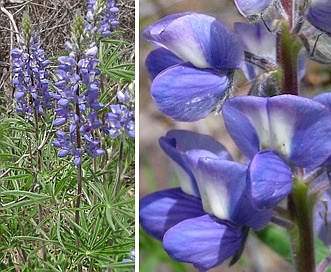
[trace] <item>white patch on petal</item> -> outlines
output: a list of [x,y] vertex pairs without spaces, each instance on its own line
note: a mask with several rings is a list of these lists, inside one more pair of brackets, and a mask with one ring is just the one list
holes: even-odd
[[206,180],[203,186],[204,187],[203,189],[199,187],[200,192],[202,200],[204,210],[208,213],[215,215],[217,218],[224,219],[229,219],[228,199],[227,194],[227,190],[224,186],[219,186],[215,189],[214,183]]
[[[190,26],[191,17],[197,17],[194,15],[188,15],[175,20],[166,26],[161,28],[155,28],[151,34],[154,36],[162,35],[163,31],[167,32],[167,35],[173,36],[167,41],[163,41],[163,44],[158,43],[158,45],[164,47],[172,52],[180,58],[186,62],[189,62],[195,66],[199,68],[209,68],[210,66],[207,60],[206,61],[205,51],[203,47],[202,40],[206,37],[199,37],[200,33],[196,34],[197,30],[192,28],[191,24]],[[208,15],[204,20],[208,20],[209,24],[204,21],[201,22],[201,27],[204,28],[205,33],[209,34],[212,23],[211,19],[216,20]],[[201,20],[199,15],[196,20]]]
[[210,67],[210,66],[205,58],[204,53],[200,45],[196,41],[192,39],[189,40],[180,40],[177,42],[173,42],[169,48],[168,49],[170,50],[179,57],[183,60],[189,62],[195,66],[199,68],[206,68]]
[[255,129],[258,135],[260,142],[260,148],[261,150],[266,149],[270,147],[270,132],[268,115],[266,110],[260,111],[261,110],[256,110],[252,112],[248,112],[246,115]]
[[293,116],[289,116],[280,111],[275,111],[270,113],[270,118],[271,130],[271,148],[275,151],[279,152],[289,158],[291,150],[291,145],[293,134],[293,129],[295,121]]
[[183,192],[190,195],[198,197],[199,196],[194,193],[192,182],[188,174],[184,171],[182,167],[180,167],[177,163],[172,161],[172,164],[178,177],[180,186]]
[[[229,202],[226,185],[215,177],[211,173],[205,174],[201,171],[197,171],[195,174],[204,210],[208,213],[214,215],[218,218],[223,219],[229,219],[229,211],[228,202]],[[209,159],[204,159],[207,160]]]

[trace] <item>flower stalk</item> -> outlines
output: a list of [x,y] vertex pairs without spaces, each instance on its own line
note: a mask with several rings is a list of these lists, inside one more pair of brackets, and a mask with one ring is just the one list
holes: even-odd
[[313,210],[315,201],[309,194],[309,185],[296,178],[295,177],[293,181],[294,185],[293,192],[289,195],[288,200],[288,209],[292,218],[294,225],[289,231],[290,236],[292,244],[293,256],[295,271],[309,271],[313,272],[316,271],[315,264],[314,244],[313,223]]
[[282,94],[289,94],[298,95],[298,74],[297,72],[298,68],[297,64],[298,60],[298,55],[301,47],[290,34],[290,24],[283,23],[281,27],[281,32],[277,34],[277,41],[276,39],[277,47],[277,61],[281,68],[283,77],[282,84]]

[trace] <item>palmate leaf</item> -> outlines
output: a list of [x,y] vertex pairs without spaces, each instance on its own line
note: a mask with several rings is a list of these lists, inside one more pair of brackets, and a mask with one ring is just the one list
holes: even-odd
[[12,201],[0,207],[0,211],[3,210],[7,210],[19,207],[23,207],[29,205],[36,205],[41,203],[50,199],[52,197],[43,194],[30,192],[28,191],[13,190],[10,190],[6,191],[2,191],[1,194],[4,200],[16,199],[17,201],[10,200]]
[[[19,180],[23,180],[33,178],[35,177],[31,174],[19,174],[17,175],[13,175],[1,178],[2,181],[8,181]],[[14,192],[13,194],[16,193],[18,192]]]
[[[103,265],[100,267],[105,268],[122,269],[133,269],[135,268],[135,262],[131,261],[132,262],[118,262],[107,265]],[[124,270],[120,270],[122,271]]]
[[98,67],[105,76],[106,74],[109,78],[117,83],[131,83],[134,78],[134,64],[125,57],[128,53],[132,52],[132,45],[118,40],[103,40],[100,44],[99,57],[100,63],[99,61]]

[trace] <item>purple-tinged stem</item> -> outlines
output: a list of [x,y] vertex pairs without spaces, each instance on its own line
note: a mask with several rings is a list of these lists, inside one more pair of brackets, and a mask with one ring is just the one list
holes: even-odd
[[289,29],[292,29],[293,25],[294,16],[293,1],[289,0],[281,0],[281,3],[284,10],[288,17]]
[[286,229],[289,229],[293,227],[293,223],[290,221],[273,215],[271,219],[271,222],[275,223],[277,225],[282,227]]
[[[39,181],[37,176],[39,172],[40,173],[42,169],[41,156],[41,150],[39,150],[39,115],[37,110],[34,106],[34,118],[35,134],[37,149],[36,153],[37,169],[34,179],[35,179],[35,183],[36,185]],[[41,222],[43,221],[43,210],[42,206],[38,203],[38,217],[41,230],[42,228]],[[42,251],[42,258],[45,263],[47,260],[46,252],[46,248],[44,242],[41,243],[43,244]],[[47,266],[48,265],[44,264],[43,265],[43,266],[46,270]],[[40,232],[40,238],[42,238],[42,234]],[[33,77],[32,79],[32,85],[33,83]]]
[[289,32],[288,26],[283,22],[281,33],[277,33],[277,61],[281,68],[283,73],[282,88],[282,94],[289,94],[298,95],[298,85],[297,64],[298,54],[300,48]]

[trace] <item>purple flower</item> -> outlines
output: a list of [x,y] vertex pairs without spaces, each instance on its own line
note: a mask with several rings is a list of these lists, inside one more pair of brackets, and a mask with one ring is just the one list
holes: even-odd
[[81,148],[78,148],[74,147],[73,149],[72,147],[71,153],[74,157],[74,163],[77,167],[78,166],[82,163],[81,155],[82,157],[83,151]]
[[126,262],[135,261],[135,249],[134,249],[130,251],[129,254],[130,258],[129,259],[125,258],[124,257],[123,262]]
[[245,238],[244,229],[248,226],[258,230],[264,227],[270,219],[272,210],[268,209],[257,211],[251,204],[246,183],[247,166],[228,160],[230,156],[223,146],[209,136],[183,131],[169,131],[165,137],[160,138],[160,144],[164,151],[174,160],[181,170],[180,181],[182,187],[154,193],[143,198],[140,203],[140,222],[145,231],[152,236],[163,241],[164,248],[172,258],[179,261],[192,263],[201,271],[205,271],[219,264],[239,251]]
[[[266,98],[247,96],[237,97],[227,100],[223,107],[223,116],[227,130],[241,151],[251,162],[249,166],[248,182],[249,192],[254,207],[259,210],[266,208],[271,208],[281,201],[291,191],[292,185],[291,170],[289,166],[297,166],[303,168],[315,168],[324,163],[331,153],[331,142],[327,139],[331,138],[331,125],[330,112],[323,104],[310,99],[289,95],[281,95],[276,97]],[[277,169],[278,173],[273,173],[271,169]]]
[[61,148],[59,152],[58,153],[58,157],[66,157],[69,153],[72,150],[73,146],[72,142],[68,139],[68,135],[63,131],[62,130],[58,130],[57,132],[56,130],[56,135],[58,138],[53,141],[53,145],[58,148]]
[[135,122],[132,120],[131,119],[125,127],[128,132],[128,134],[131,138],[135,139]]
[[251,159],[261,150],[268,149],[276,152],[295,165],[301,167],[316,167],[322,164],[331,153],[331,142],[327,140],[331,135],[331,122],[328,109],[322,104],[316,101],[306,98],[289,95],[281,95],[276,97],[266,98],[244,96],[232,98],[226,101],[223,108],[223,116],[228,131],[235,142],[242,152],[247,158]]
[[106,113],[106,119],[107,125],[102,128],[105,134],[109,135],[113,139],[120,135],[123,131],[127,131],[129,136],[134,139],[135,137],[135,127],[134,104],[134,83],[129,85],[129,89],[124,92],[120,91],[117,92],[117,99],[123,104],[110,105],[111,112]]
[[151,87],[151,94],[159,110],[169,118],[179,121],[195,121],[206,117],[215,107],[227,89],[229,82],[228,75],[230,70],[239,69],[243,60],[243,52],[239,41],[234,32],[222,22],[211,16],[197,13],[188,12],[170,15],[158,21],[144,30],[143,37],[152,44],[160,48],[152,52],[146,62],[149,73],[153,78],[153,83]]
[[312,0],[306,13],[306,17],[309,22],[317,28],[324,32],[329,33],[331,33],[331,2],[328,0]]
[[103,127],[103,131],[113,139],[115,138],[122,133],[122,130],[125,129],[129,132],[132,131],[129,134],[133,139],[134,133],[132,134],[133,129],[134,131],[134,117],[133,115],[125,105],[117,104],[119,105],[110,105],[110,108],[112,112],[106,113],[106,121],[108,125]]
[[190,12],[174,14],[165,17],[157,22],[153,24],[143,31],[143,37],[153,45],[167,49],[176,55],[185,62],[189,62],[197,68],[209,68],[236,69],[240,68],[241,62],[243,58],[243,53],[237,41],[235,34],[230,30],[226,24],[209,15]]
[[241,246],[244,238],[242,231],[242,227],[227,221],[214,218],[204,212],[201,201],[199,198],[185,194],[180,188],[175,188],[151,194],[142,199],[140,203],[140,222],[145,231],[150,235],[162,241],[165,249],[170,257],[178,261],[193,263],[201,271],[205,271],[218,265],[236,253]]
[[35,108],[39,114],[43,114],[44,110],[52,107],[54,105],[51,101],[50,85],[47,79],[49,77],[49,73],[46,69],[50,62],[51,61],[45,59],[45,55],[44,51],[40,46],[36,33],[32,33],[31,39],[26,42],[21,41],[22,49],[15,48],[10,52],[13,59],[13,72],[15,76],[13,80],[13,85],[15,86],[16,90],[14,97],[17,101],[16,111],[25,113],[28,119]]
[[101,7],[102,1],[90,0],[88,5],[87,10],[86,18],[89,23],[85,25],[88,32],[92,31],[96,33],[100,33],[102,36],[106,37],[112,34],[111,29],[119,24],[119,22],[116,17],[119,10],[115,1],[116,0],[107,0]]
[[[103,155],[104,151],[98,148],[99,141],[92,138],[92,131],[99,128],[102,124],[98,119],[98,110],[102,109],[104,105],[98,101],[100,81],[97,78],[101,71],[96,68],[99,61],[95,57],[99,49],[93,41],[88,48],[78,48],[77,37],[73,37],[72,41],[75,46],[72,46],[70,42],[66,43],[66,48],[70,51],[68,56],[62,56],[58,58],[59,66],[55,73],[58,77],[58,81],[54,84],[57,90],[57,94],[52,97],[57,100],[57,107],[55,110],[57,117],[53,122],[54,126],[59,126],[67,125],[68,130],[67,141],[71,141],[71,154],[74,158],[74,164],[77,166],[83,163],[81,157],[85,151],[92,158]],[[82,23],[80,17],[76,17],[75,25],[77,29],[75,33],[85,32],[81,29]],[[80,146],[83,138],[85,141],[85,146]],[[81,55],[81,52],[85,52],[85,55]],[[58,155],[64,155],[63,151]]]
[[234,0],[235,3],[240,13],[244,16],[249,18],[250,17],[258,16],[271,4],[273,0]]
[[93,140],[92,137],[86,134],[84,135],[84,139],[87,143],[84,147],[85,150],[91,158],[94,158],[98,156],[102,156],[105,152],[104,150],[98,148],[100,141],[98,140]]

